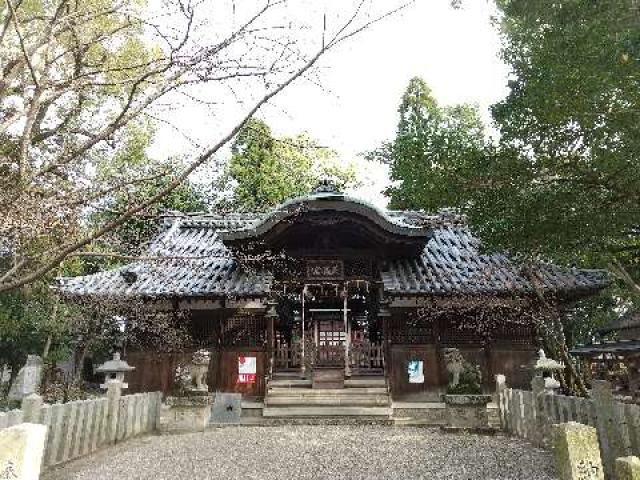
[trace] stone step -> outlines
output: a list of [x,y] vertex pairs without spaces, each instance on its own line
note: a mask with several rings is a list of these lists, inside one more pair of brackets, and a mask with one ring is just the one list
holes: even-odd
[[393,426],[395,423],[393,419],[382,416],[322,416],[320,417],[271,417],[249,418],[241,419],[240,425],[251,426],[280,426],[303,425],[368,425]]
[[305,397],[324,396],[334,396],[339,397],[343,396],[364,395],[387,395],[387,391],[386,388],[378,387],[359,387],[340,389],[321,389],[299,388],[270,387],[268,391],[268,396],[278,396],[282,395],[291,396],[301,396]]
[[301,379],[273,379],[269,381],[268,385],[269,387],[288,388],[311,388],[312,382],[308,379]]
[[302,406],[288,407],[279,407],[265,406],[263,412],[263,416],[269,418],[305,417],[309,418],[316,417],[369,417],[373,418],[378,417],[389,419],[393,413],[391,407],[369,407],[347,406],[312,406],[306,407]]
[[[376,377],[364,378],[361,377],[357,378],[345,379],[345,388],[386,388],[386,383],[384,377]],[[311,388],[312,383],[311,379],[289,378],[279,378],[277,377],[269,381],[269,387],[278,388]]]
[[346,396],[340,397],[328,396],[306,397],[284,396],[273,397],[269,396],[265,399],[265,406],[347,406],[390,406],[390,401],[388,396],[368,395],[370,396]]
[[345,388],[352,388],[356,387],[361,388],[373,388],[377,387],[382,388],[386,388],[386,383],[384,377],[373,377],[369,378],[351,378],[345,380]]

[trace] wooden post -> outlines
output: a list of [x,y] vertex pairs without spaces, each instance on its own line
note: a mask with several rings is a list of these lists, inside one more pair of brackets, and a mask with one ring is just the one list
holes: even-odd
[[266,375],[268,380],[272,379],[273,374],[274,362],[274,341],[275,337],[274,333],[275,325],[275,320],[277,317],[275,306],[271,305],[269,308],[266,315],[267,325],[267,369]]
[[343,290],[343,315],[345,334],[344,354],[345,358],[345,377],[351,377],[350,360],[349,352],[350,348],[350,332],[348,318],[348,296],[346,283]]
[[305,315],[305,303],[306,285],[302,289],[301,308],[301,319],[302,323],[301,328],[301,360],[300,358],[301,365],[300,367],[301,371],[301,375],[304,379],[305,375]]

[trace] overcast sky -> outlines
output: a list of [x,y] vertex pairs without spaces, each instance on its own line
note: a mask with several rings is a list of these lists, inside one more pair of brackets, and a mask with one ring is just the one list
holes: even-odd
[[[411,76],[421,76],[426,80],[441,105],[468,102],[477,103],[489,122],[488,107],[506,94],[507,69],[498,58],[499,38],[490,18],[495,11],[492,0],[464,0],[462,9],[452,9],[449,0],[418,0],[407,11],[383,22],[331,52],[322,60],[320,72],[321,88],[303,80],[294,84],[260,113],[277,134],[291,135],[305,131],[324,145],[335,149],[344,161],[358,161],[361,180],[366,184],[356,193],[382,206],[385,202],[380,192],[388,182],[386,169],[379,165],[364,165],[356,154],[376,147],[383,141],[393,138],[396,126],[399,100]],[[199,129],[205,129],[206,122],[192,113],[186,113],[179,122],[197,137]],[[163,152],[177,153],[182,148],[180,142],[165,138],[159,141]]]

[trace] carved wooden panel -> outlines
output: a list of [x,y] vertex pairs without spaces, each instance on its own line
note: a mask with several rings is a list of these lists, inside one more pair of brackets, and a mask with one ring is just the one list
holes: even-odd
[[333,259],[331,260],[308,260],[306,271],[308,280],[341,280],[344,276],[344,266],[342,260]]

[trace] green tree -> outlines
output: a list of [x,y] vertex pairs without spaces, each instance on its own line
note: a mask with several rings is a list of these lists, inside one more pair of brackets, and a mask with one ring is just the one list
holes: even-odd
[[[626,285],[626,293],[640,293],[640,140],[638,133],[640,120],[640,34],[637,3],[632,0],[597,2],[586,0],[539,1],[506,0],[498,2],[504,61],[512,68],[508,96],[491,109],[500,135],[498,141],[482,145],[477,134],[471,136],[477,143],[441,142],[439,133],[423,129],[424,135],[402,136],[403,118],[396,140],[387,151],[393,159],[392,179],[402,181],[399,187],[390,189],[392,205],[430,208],[451,206],[463,209],[488,245],[530,256],[538,255],[560,262],[611,268]],[[410,98],[413,103],[422,103],[428,110],[431,103],[414,94]],[[424,151],[424,163],[414,162]],[[404,148],[404,144],[415,147],[419,153]],[[419,116],[429,123],[432,114]],[[443,150],[448,161],[440,161]]]
[[35,283],[27,288],[0,293],[0,367],[6,364],[10,366],[14,377],[23,364],[28,354],[38,353],[48,362],[53,362],[67,358],[71,350],[71,339],[68,320],[68,313],[69,309],[51,290],[48,284],[44,281]]
[[504,225],[494,224],[496,240],[524,250],[540,251],[554,255],[562,254],[576,258],[592,257],[601,264],[614,260],[618,247],[639,253],[640,245],[635,234],[640,223],[640,138],[637,131],[640,120],[640,34],[637,2],[630,0],[599,2],[576,0],[528,2],[522,0],[498,1],[502,12],[503,56],[511,68],[510,92],[506,99],[493,107],[494,117],[500,130],[503,149],[510,155],[518,156],[505,172],[515,179],[516,188],[505,184],[503,174],[493,186],[510,197],[510,202],[501,202],[499,212]]
[[[123,137],[114,153],[98,163],[97,179],[116,177],[126,178],[136,174],[143,176],[143,181],[130,183],[124,188],[105,194],[89,216],[89,223],[93,229],[98,229],[115,219],[124,212],[134,203],[148,200],[168,185],[171,180],[171,174],[184,166],[177,158],[161,161],[150,157],[147,152],[155,132],[153,126],[148,124],[130,124],[123,132]],[[126,222],[106,234],[94,244],[96,250],[105,254],[112,253],[128,256],[141,254],[158,229],[158,217],[162,212],[175,211],[186,213],[207,211],[207,201],[204,189],[188,179],[157,202],[131,216]],[[87,256],[84,260],[89,268],[84,271],[92,271],[99,267],[104,268],[104,262],[92,262]],[[117,258],[113,257],[111,263],[121,263]]]
[[465,169],[483,154],[484,142],[483,126],[476,107],[469,105],[459,105],[448,107],[439,106],[426,83],[420,78],[412,78],[403,96],[398,111],[400,117],[395,139],[367,155],[368,159],[377,159],[390,164],[390,177],[395,184],[387,190],[391,208],[435,210],[444,206],[453,206],[461,204],[464,200],[463,192],[449,188],[448,178]]
[[[296,22],[283,29],[280,20],[288,14],[288,2],[244,2],[240,8],[233,1],[222,6],[215,0],[164,2],[162,16],[144,1],[88,0],[72,2],[65,0],[0,0],[0,210],[4,216],[0,226],[0,253],[11,260],[0,263],[0,291],[8,291],[39,280],[60,265],[71,254],[91,247],[93,242],[169,194],[225,147],[256,112],[309,70],[327,52],[406,6],[375,12],[361,5],[346,8],[345,20],[324,29],[322,35],[311,29],[312,40],[299,38]],[[234,101],[245,110],[223,130],[200,142],[197,155],[170,176],[166,185],[148,198],[134,200],[125,211],[98,229],[84,229],[83,217],[103,196],[144,180],[144,174],[95,180],[96,162],[116,147],[124,129],[148,117],[181,130],[172,117],[176,101],[190,100],[217,116]],[[213,7],[221,21],[213,29],[208,21]],[[229,90],[240,93],[229,97]]]
[[335,152],[319,145],[316,141],[303,134],[291,137],[275,138],[267,124],[260,119],[251,119],[239,133],[232,146],[232,156],[222,181],[224,183],[231,181],[234,186],[230,203],[231,208],[247,211],[263,211],[273,207],[288,198],[309,193],[322,177],[330,176],[335,179],[340,187],[344,188],[355,184],[355,170],[353,165],[344,166],[338,163]]

